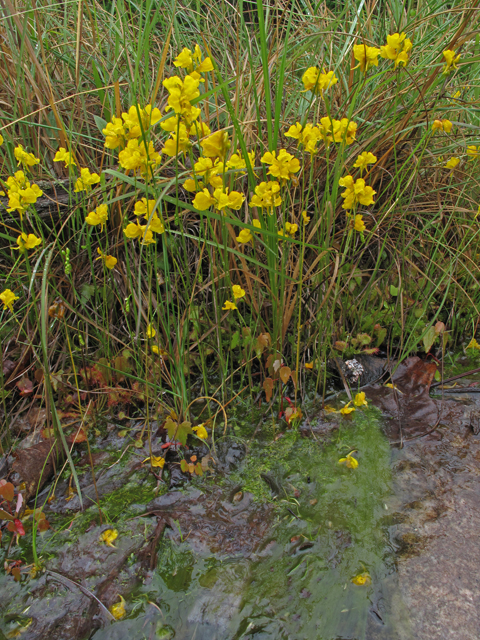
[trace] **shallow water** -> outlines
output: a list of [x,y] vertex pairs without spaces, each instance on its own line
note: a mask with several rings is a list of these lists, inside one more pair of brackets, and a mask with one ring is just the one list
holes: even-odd
[[[227,477],[199,478],[184,488],[155,497],[156,483],[134,457],[110,467],[96,483],[111,524],[99,526],[95,505],[80,515],[75,499],[52,502],[52,529],[41,538],[41,550],[47,571],[18,585],[10,576],[0,575],[4,634],[20,633],[23,639],[90,638],[97,640],[163,638],[198,640],[277,639],[314,640],[478,640],[480,627],[479,550],[476,542],[480,525],[480,438],[472,433],[470,423],[480,398],[467,392],[459,398],[447,398],[441,408],[442,421],[431,435],[406,442],[404,448],[392,447],[384,434],[378,410],[357,411],[353,419],[320,417],[306,438],[289,430],[276,441],[255,442],[241,463],[232,439],[219,444],[237,467]],[[122,594],[126,601],[126,618],[110,624],[89,592],[109,608]],[[113,550],[99,544],[99,534],[112,525],[120,531]],[[31,560],[31,536],[27,535],[10,556]],[[337,461],[353,450],[359,467],[351,470]],[[87,589],[86,594],[73,584],[60,583],[55,574],[68,577]],[[351,579],[368,572],[371,584],[357,585]],[[113,435],[109,444],[112,455],[119,447]],[[166,526],[161,536],[154,538],[160,522]],[[153,540],[153,556],[144,553]],[[84,481],[88,496],[88,473]]]

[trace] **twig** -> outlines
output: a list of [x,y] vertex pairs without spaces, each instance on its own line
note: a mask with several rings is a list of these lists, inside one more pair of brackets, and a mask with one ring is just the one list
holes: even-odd
[[109,621],[115,621],[115,618],[103,603],[90,591],[84,587],[80,584],[63,575],[53,571],[47,569],[46,573],[52,576],[53,578],[62,583],[69,588],[73,586],[77,587],[83,593],[88,597],[92,598],[99,604],[100,608],[103,612]]
[[455,380],[472,375],[470,374],[480,373],[480,368],[476,368],[476,369],[471,370],[457,375],[431,384],[430,388],[433,388],[438,386],[442,384],[448,383]]

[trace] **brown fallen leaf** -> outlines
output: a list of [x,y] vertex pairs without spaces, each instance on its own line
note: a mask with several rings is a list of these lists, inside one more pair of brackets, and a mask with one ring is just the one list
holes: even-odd
[[439,407],[436,401],[429,396],[430,389],[437,367],[436,363],[426,362],[413,355],[400,364],[392,377],[393,387],[374,385],[367,386],[363,389],[367,399],[380,409],[386,417],[385,430],[388,437],[397,442],[425,435],[433,429],[438,422],[440,415]]

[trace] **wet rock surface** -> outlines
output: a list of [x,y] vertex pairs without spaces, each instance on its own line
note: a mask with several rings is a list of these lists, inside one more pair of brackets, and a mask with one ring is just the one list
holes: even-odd
[[[480,548],[478,541],[480,526],[480,438],[474,435],[470,427],[470,413],[475,407],[475,399],[465,399],[465,404],[450,399],[443,401],[435,400],[445,420],[430,436],[405,443],[405,448],[395,450],[393,459],[394,485],[397,503],[395,516],[400,522],[390,528],[391,538],[398,554],[398,592],[393,598],[393,607],[402,612],[403,622],[398,621],[397,627],[404,630],[399,638],[421,638],[427,640],[477,640],[480,636],[480,580],[478,576],[480,565]],[[408,612],[408,624],[405,624],[404,612]]]

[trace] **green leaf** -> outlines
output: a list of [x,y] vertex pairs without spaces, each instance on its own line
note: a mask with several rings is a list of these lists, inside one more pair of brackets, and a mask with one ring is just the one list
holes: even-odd
[[187,440],[188,435],[194,433],[191,427],[191,423],[186,421],[180,424],[174,421],[169,417],[168,417],[165,424],[168,434],[170,440],[180,442],[184,447]]
[[233,350],[234,349],[238,346],[240,339],[240,332],[237,330],[233,335],[231,339],[230,348],[231,349]]
[[391,297],[392,296],[398,296],[399,290],[398,288],[392,285],[390,285],[389,289]]
[[102,118],[98,116],[95,115],[93,116],[98,129],[99,129],[100,133],[103,133],[103,129],[105,129],[107,124],[107,121],[106,121]]
[[5,520],[14,521],[14,517],[9,514],[9,513],[2,509],[0,509],[0,520]]
[[425,351],[427,354],[429,352],[432,346],[436,339],[437,335],[435,331],[435,327],[431,326],[424,335],[423,338],[423,343]]

